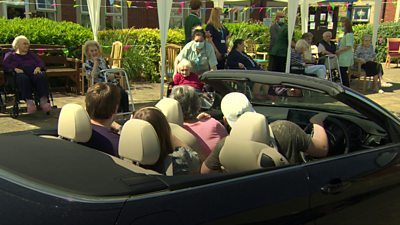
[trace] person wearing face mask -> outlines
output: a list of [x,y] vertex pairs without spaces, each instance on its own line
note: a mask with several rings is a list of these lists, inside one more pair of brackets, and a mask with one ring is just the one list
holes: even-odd
[[212,43],[214,47],[216,56],[218,61],[217,69],[224,69],[225,67],[226,58],[227,54],[227,40],[229,36],[229,32],[227,28],[222,24],[223,18],[224,20],[224,15],[221,8],[212,8],[211,13],[205,29],[207,33],[209,33],[210,38],[209,39],[210,43]]
[[284,72],[285,70],[286,61],[288,44],[288,28],[285,22],[284,18],[285,14],[282,12],[277,12],[275,22],[270,28],[270,36],[269,59],[268,71]]
[[354,43],[354,35],[353,33],[351,21],[347,18],[342,18],[342,22],[344,34],[340,42],[340,46],[339,49],[337,49],[335,53],[338,57],[342,82],[344,86],[350,87],[350,84],[348,75],[348,71],[349,67],[353,65],[354,59],[353,49]]
[[206,40],[206,35],[204,31],[201,27],[197,27],[193,30],[192,41],[187,43],[177,56],[174,63],[175,73],[176,73],[178,63],[184,59],[186,59],[190,61],[192,65],[192,71],[200,76],[205,72],[208,71],[216,70],[218,62],[215,53],[213,45]]
[[187,85],[191,86],[197,90],[195,91],[197,91],[201,92],[203,88],[204,84],[199,80],[198,75],[190,71],[192,67],[191,62],[186,59],[182,59],[178,65],[177,66],[177,70],[178,72],[174,75],[173,80],[174,87],[176,85]]

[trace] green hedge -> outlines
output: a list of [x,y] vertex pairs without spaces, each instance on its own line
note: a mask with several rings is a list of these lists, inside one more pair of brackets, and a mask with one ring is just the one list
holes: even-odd
[[66,45],[71,55],[79,57],[80,47],[85,41],[92,38],[92,34],[91,29],[85,28],[78,24],[70,22],[58,22],[43,18],[23,19],[17,18],[9,20],[9,19],[0,18],[0,44],[10,44],[16,36],[23,35],[27,37],[32,44],[45,44]]
[[[377,47],[376,52],[377,50],[377,60],[380,62],[385,62],[386,58],[387,50],[387,38],[393,38],[400,37],[400,22],[385,22],[381,24],[380,25],[378,32],[378,42],[376,46]],[[355,40],[356,45],[361,43],[362,36],[365,34],[369,34],[372,35],[372,24],[366,24],[364,25],[355,25],[353,28]]]

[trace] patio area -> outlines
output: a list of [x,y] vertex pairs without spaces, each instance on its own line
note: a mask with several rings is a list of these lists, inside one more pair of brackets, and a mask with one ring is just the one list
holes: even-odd
[[[77,103],[84,106],[84,96],[72,94],[73,93],[54,93],[54,102],[58,108],[53,110],[49,116],[45,115],[40,112],[31,115],[23,114],[16,119],[11,118],[8,114],[0,114],[0,133],[4,133],[29,130],[38,129],[51,129],[57,127],[58,116],[62,106],[68,103]],[[396,68],[393,63],[390,69],[384,68],[384,80],[393,84],[393,86],[389,88],[383,88],[384,93],[370,93],[372,92],[363,93],[368,97],[390,111],[400,116],[400,68]],[[159,98],[160,83],[135,83],[133,89],[134,100],[136,109],[146,106],[154,106]],[[353,80],[351,84],[352,88],[361,92],[362,88],[362,83],[358,80]]]

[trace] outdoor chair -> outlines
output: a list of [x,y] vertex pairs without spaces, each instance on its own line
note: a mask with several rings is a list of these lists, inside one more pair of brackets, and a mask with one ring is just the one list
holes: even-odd
[[398,66],[398,65],[400,57],[400,38],[387,38],[387,53],[386,60],[385,64],[386,68],[390,68],[391,61],[393,60],[397,60],[397,68]]
[[[254,61],[262,65],[264,69],[267,68],[268,61],[267,56],[268,58],[268,53],[266,52],[258,52],[257,50],[257,46],[255,41],[251,39],[248,39],[244,41],[245,45],[245,52],[254,59]],[[258,58],[259,55],[263,56],[261,57],[263,58]]]
[[[166,62],[165,80],[170,81],[171,81],[174,75],[174,65],[175,59],[178,55],[182,48],[181,46],[174,44],[167,44],[166,47]],[[161,71],[161,66],[162,58],[160,57],[161,61],[160,62],[160,73]],[[161,57],[161,49],[160,51],[160,55]]]

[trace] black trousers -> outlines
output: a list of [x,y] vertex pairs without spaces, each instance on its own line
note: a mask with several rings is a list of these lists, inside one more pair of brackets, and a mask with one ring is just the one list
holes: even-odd
[[44,73],[41,73],[37,75],[15,74],[16,78],[16,82],[21,95],[20,98],[23,100],[32,100],[33,98],[32,94],[34,89],[35,91],[36,96],[39,100],[42,97],[47,97],[49,93],[49,90],[47,80]]
[[270,55],[269,57],[269,61],[268,70],[270,71],[281,72],[285,72],[286,66],[286,57],[276,56]]
[[350,87],[350,83],[348,75],[348,69],[350,68],[346,67],[340,67],[340,71],[342,80],[342,84],[345,86]]

